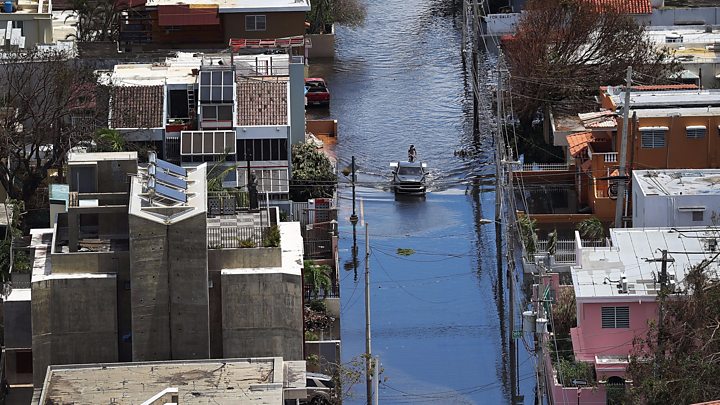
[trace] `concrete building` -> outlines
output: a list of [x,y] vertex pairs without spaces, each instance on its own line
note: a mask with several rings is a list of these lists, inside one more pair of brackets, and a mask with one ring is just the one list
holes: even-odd
[[258,190],[280,198],[287,195],[290,175],[290,152],[292,144],[305,142],[304,90],[304,64],[285,54],[247,56],[180,54],[176,57],[167,59],[164,63],[119,65],[101,79],[101,83],[110,87],[109,127],[119,130],[127,140],[144,145],[158,153],[161,158],[186,167],[193,167],[205,162],[225,161],[225,167],[236,167],[224,178],[224,185],[231,187],[245,186],[247,182],[247,167],[255,171],[259,181]]
[[[611,247],[588,247],[578,242],[577,263],[571,268],[572,281],[577,307],[577,327],[571,329],[572,350],[576,360],[589,363],[594,367],[598,382],[597,386],[583,390],[581,403],[605,403],[609,386],[621,390],[626,378],[626,370],[635,337],[646,336],[651,322],[658,322],[658,305],[657,296],[660,286],[658,279],[662,263],[644,260],[660,257],[659,249],[668,250],[674,262],[668,264],[668,288],[672,293],[687,290],[684,281],[689,268],[708,259],[707,274],[717,274],[719,264],[713,261],[718,249],[719,228],[695,227],[697,228],[610,229]],[[576,388],[562,387],[556,382],[550,388],[553,403],[572,404],[577,400]],[[549,369],[547,376],[554,376],[553,370]]]
[[305,32],[305,13],[310,10],[309,0],[274,0],[270,1],[250,0],[211,0],[182,2],[174,0],[144,0],[131,2],[130,6],[124,15],[120,25],[120,48],[127,51],[138,50],[190,48],[197,49],[219,49],[226,48],[231,39],[261,39],[303,36]]
[[77,31],[75,25],[78,19],[72,11],[58,11],[54,10],[52,1],[36,0],[29,0],[17,1],[10,1],[12,12],[5,12],[5,1],[0,8],[0,50],[13,51],[24,49],[34,49],[62,51],[71,54],[75,54],[75,42],[73,38]]
[[720,209],[720,169],[706,169],[702,170],[636,170],[632,174],[633,227],[681,227],[714,226],[718,225],[718,213]]
[[305,398],[305,361],[284,361],[279,357],[264,358],[233,358],[218,360],[201,360],[128,363],[110,363],[50,366],[36,404],[64,403],[91,404],[154,404],[164,403],[199,404],[268,404],[283,405],[285,401]]
[[[15,292],[12,305],[5,307],[6,330],[14,352],[6,365],[14,364],[16,379],[27,379],[30,369],[35,388],[41,386],[49,365],[162,360],[176,360],[263,356],[280,356],[287,360],[303,360],[302,266],[303,246],[299,222],[280,222],[277,209],[263,209],[260,213],[237,210],[210,218],[207,208],[206,163],[186,170],[153,157],[148,165],[138,165],[136,152],[70,154],[68,160],[69,190],[67,212],[58,212],[54,229],[33,229],[31,249],[35,249],[31,290]],[[269,242],[274,228],[279,235],[279,242]],[[252,241],[252,247],[241,247],[240,240]]]

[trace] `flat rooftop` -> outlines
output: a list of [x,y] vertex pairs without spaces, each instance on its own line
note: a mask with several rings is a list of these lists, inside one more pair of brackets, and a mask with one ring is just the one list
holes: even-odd
[[[676,107],[691,107],[696,106],[701,107],[716,106],[720,106],[720,90],[683,90],[679,91],[663,91],[631,92],[631,96],[630,104],[632,108],[653,108]],[[619,92],[610,96],[614,104],[619,108],[624,105],[624,96],[623,92]]]
[[680,107],[666,107],[664,108],[656,108],[632,109],[633,112],[637,114],[638,118],[676,117],[699,117],[720,116],[720,107],[688,107],[684,108]]
[[198,360],[131,363],[112,363],[83,365],[49,366],[39,403],[116,404],[141,404],[167,388],[177,388],[181,404],[283,404],[283,358],[254,358],[247,359]]
[[[653,42],[659,45],[674,46],[683,46],[683,44],[713,44],[720,41],[720,30],[716,27],[712,28],[712,32],[706,32],[705,26],[694,25],[692,26],[650,26],[646,28],[645,36]],[[669,40],[678,42],[666,42]],[[682,41],[680,43],[680,37],[682,37]]]
[[639,186],[642,193],[647,196],[656,195],[660,196],[701,195],[720,195],[720,169],[699,169],[677,170],[664,169],[662,170],[637,170],[633,171],[633,178]]
[[650,300],[655,301],[660,285],[657,280],[661,270],[661,262],[647,262],[646,259],[660,258],[660,249],[668,249],[668,256],[676,261],[668,264],[668,275],[677,288],[684,289],[684,280],[689,269],[705,260],[711,261],[705,271],[713,277],[718,277],[718,262],[712,261],[720,248],[717,238],[719,227],[695,227],[693,228],[644,228],[610,229],[611,247],[580,247],[580,265],[571,267],[571,272],[575,294],[578,299],[589,299],[598,298],[621,301],[636,300]]
[[95,163],[101,161],[137,161],[138,157],[137,152],[106,152],[84,153],[68,153],[68,164],[78,164]]
[[309,0],[185,0],[181,1],[177,0],[148,0],[146,6],[151,7],[165,5],[188,5],[217,6],[220,13],[235,13],[258,12],[302,12],[311,11]]

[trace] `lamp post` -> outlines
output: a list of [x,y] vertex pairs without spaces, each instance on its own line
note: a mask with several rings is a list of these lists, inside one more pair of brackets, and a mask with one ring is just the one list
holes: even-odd
[[350,175],[350,178],[352,186],[352,213],[349,219],[353,227],[353,236],[352,257],[354,273],[354,281],[357,282],[357,256],[358,252],[357,239],[356,227],[359,220],[356,211],[356,194],[355,190],[356,176],[355,155],[351,157],[351,167],[343,169],[343,174],[346,176]]

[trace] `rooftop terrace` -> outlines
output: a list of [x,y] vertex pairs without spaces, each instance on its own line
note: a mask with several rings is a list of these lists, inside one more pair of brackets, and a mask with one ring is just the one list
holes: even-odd
[[682,195],[720,195],[720,169],[704,169],[702,170],[639,170],[633,171],[633,177],[640,186],[640,191],[645,195],[675,196]]

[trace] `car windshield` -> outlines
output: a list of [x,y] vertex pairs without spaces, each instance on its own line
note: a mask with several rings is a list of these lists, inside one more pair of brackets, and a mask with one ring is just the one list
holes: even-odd
[[422,175],[422,169],[419,167],[402,167],[402,166],[398,168],[398,174],[401,175]]
[[327,92],[326,88],[324,87],[309,87],[308,90],[308,92]]

